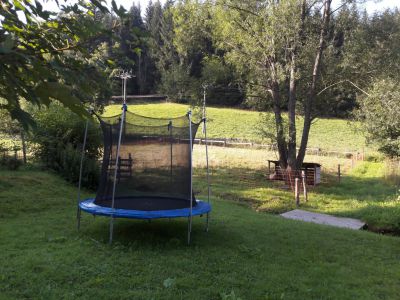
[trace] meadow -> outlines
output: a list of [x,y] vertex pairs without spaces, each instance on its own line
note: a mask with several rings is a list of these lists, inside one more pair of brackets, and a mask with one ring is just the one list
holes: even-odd
[[[210,138],[221,138],[245,140],[261,143],[262,142],[268,142],[263,137],[260,130],[263,118],[260,112],[228,108],[217,108],[211,107],[207,109],[208,129],[208,134]],[[367,150],[372,150],[373,146],[366,146],[364,137],[357,129],[357,123],[339,119],[316,119],[313,124],[311,129],[308,148],[319,148],[325,151],[330,151],[351,152]],[[129,105],[128,110],[145,116],[154,117],[168,117],[180,116],[186,113],[190,109],[188,105],[172,103],[153,103],[149,104],[143,104]],[[111,105],[106,107],[105,111],[105,115],[114,115],[121,112],[121,105]],[[302,117],[297,118],[298,128],[297,132],[299,139],[302,128]],[[199,118],[199,109],[195,107],[194,112],[195,117]]]

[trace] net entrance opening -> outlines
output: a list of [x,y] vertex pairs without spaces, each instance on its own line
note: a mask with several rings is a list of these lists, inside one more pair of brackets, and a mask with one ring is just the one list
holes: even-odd
[[[177,209],[190,207],[191,195],[191,171],[190,126],[192,131],[192,143],[200,123],[190,123],[188,115],[175,118],[149,118],[127,111],[122,125],[121,146],[120,144],[118,164],[116,164],[119,135],[122,120],[121,115],[109,117],[99,117],[100,122],[103,133],[104,149],[100,181],[94,204],[106,207],[112,207],[112,196],[115,172],[117,170],[114,208],[151,211]],[[192,199],[192,206],[197,205],[193,194]]]

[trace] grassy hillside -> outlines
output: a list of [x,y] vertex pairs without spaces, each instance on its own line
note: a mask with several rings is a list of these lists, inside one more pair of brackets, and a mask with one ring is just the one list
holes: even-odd
[[146,222],[119,220],[115,221],[115,243],[111,246],[107,245],[109,219],[84,214],[80,233],[76,229],[75,212],[76,188],[51,174],[36,171],[0,172],[0,251],[1,255],[0,274],[0,299],[7,299],[217,299],[394,299],[398,298],[400,282],[400,239],[361,231],[353,231],[286,220],[279,217],[255,212],[242,205],[214,198],[210,233],[204,233],[204,218],[196,218],[194,223],[193,242],[190,247],[186,246],[186,220],[179,220]]
[[[209,122],[208,130],[210,138],[232,138],[245,139],[257,142],[261,142],[262,138],[257,128],[260,128],[260,113],[256,112],[236,109],[220,108],[213,108],[211,107],[207,110]],[[309,147],[317,147],[329,151],[361,151],[365,146],[365,141],[363,135],[354,131],[354,125],[346,120],[332,119],[319,119],[314,122],[311,130],[309,143]],[[159,117],[170,117],[182,115],[187,112],[189,108],[187,105],[171,103],[160,103],[156,104],[150,104],[130,105],[129,110],[146,116]],[[121,110],[119,105],[113,105],[106,108],[105,114],[109,115],[118,114]],[[298,138],[300,138],[302,127],[302,118],[298,118]]]

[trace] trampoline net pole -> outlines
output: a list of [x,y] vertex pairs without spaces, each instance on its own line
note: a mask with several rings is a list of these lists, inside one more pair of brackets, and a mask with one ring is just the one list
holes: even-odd
[[[112,201],[111,205],[112,209],[114,209],[115,203],[115,198],[116,186],[118,169],[119,161],[119,156],[120,148],[122,137],[123,125],[124,127],[126,109],[127,109],[125,101],[124,100],[122,116],[121,117],[118,141],[116,153],[115,165],[114,170],[113,186],[112,193]],[[112,243],[113,229],[113,224],[114,218],[115,217],[111,216],[110,223],[110,241],[108,242]]]
[[78,230],[80,226],[80,208],[79,206],[81,198],[81,186],[82,180],[83,166],[84,162],[85,152],[87,137],[89,122],[87,119],[85,127],[84,136],[82,147],[80,165],[79,177],[78,186],[77,205],[77,212],[78,226]]
[[[207,202],[210,203],[211,187],[210,187],[209,166],[208,146],[207,133],[207,128],[206,123],[207,125],[206,112],[206,90],[207,86],[205,84],[203,87],[204,91],[203,98],[203,131],[205,143],[206,161],[206,169],[207,189]],[[209,227],[209,213],[207,213],[206,218],[206,231],[208,231]]]
[[173,172],[173,143],[172,128],[172,121],[170,120],[168,127],[169,128],[170,138],[170,180],[172,180]]
[[193,160],[192,162],[193,156],[192,157],[193,150],[192,131],[192,124],[191,111],[188,112],[189,124],[189,129],[190,149],[190,212],[189,219],[188,238],[188,244],[190,244],[190,240],[192,223],[192,218],[193,198]]

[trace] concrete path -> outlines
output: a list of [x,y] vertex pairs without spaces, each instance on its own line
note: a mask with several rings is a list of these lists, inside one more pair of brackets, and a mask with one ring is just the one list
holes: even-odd
[[281,214],[282,217],[290,219],[298,220],[320,224],[330,225],[332,226],[353,229],[358,230],[364,227],[365,223],[357,219],[350,218],[336,217],[327,214],[315,213],[302,210],[297,209]]

